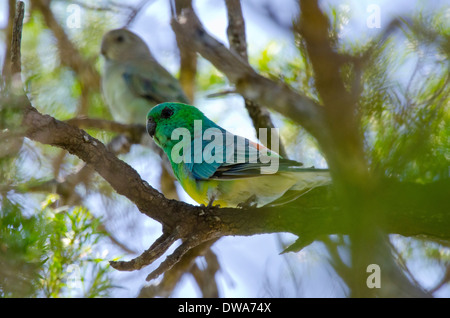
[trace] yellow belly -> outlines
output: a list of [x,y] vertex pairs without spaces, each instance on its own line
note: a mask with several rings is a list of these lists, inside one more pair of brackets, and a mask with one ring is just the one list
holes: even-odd
[[219,205],[222,207],[235,207],[239,204],[245,202],[250,198],[254,196],[258,206],[262,206],[271,202],[279,198],[296,183],[296,180],[287,174],[279,174],[263,175],[261,176],[231,180],[203,180],[197,181],[190,179],[184,180],[181,184],[186,192],[197,202],[205,205],[209,204],[210,200],[214,199],[213,205]]

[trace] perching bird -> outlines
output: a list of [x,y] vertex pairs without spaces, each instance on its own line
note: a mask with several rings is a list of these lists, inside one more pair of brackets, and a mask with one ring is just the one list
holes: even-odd
[[[198,203],[206,205],[219,205],[223,207],[231,207],[252,205],[261,206],[271,203],[283,196],[287,192],[300,194],[312,188],[328,184],[331,180],[327,169],[301,168],[301,163],[283,158],[261,145],[244,138],[233,135],[210,120],[200,111],[196,107],[180,103],[162,103],[151,109],[147,116],[147,132],[164,151],[172,166],[174,174],[186,192]],[[276,161],[275,170],[268,171],[272,163],[269,159]]]
[[150,108],[157,104],[171,101],[189,103],[178,81],[164,68],[160,65],[152,55],[148,47],[142,39],[132,32],[125,29],[116,29],[108,32],[102,37],[101,52],[105,59],[102,81],[102,90],[107,104],[115,121],[130,124],[141,123]]

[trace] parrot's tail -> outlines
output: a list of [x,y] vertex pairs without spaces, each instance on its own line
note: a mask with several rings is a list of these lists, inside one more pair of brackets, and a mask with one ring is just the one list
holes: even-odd
[[268,206],[277,206],[286,204],[296,200],[301,196],[307,193],[311,190],[317,187],[326,185],[331,184],[331,177],[328,169],[320,169],[310,168],[302,169],[300,168],[290,172],[291,175],[294,174],[297,180],[296,184],[286,192],[285,192],[283,196],[268,204]]
[[299,169],[295,172],[296,176],[297,182],[290,190],[298,191],[302,191],[320,186],[326,185],[331,183],[331,177],[328,169],[322,169],[309,168],[305,169]]

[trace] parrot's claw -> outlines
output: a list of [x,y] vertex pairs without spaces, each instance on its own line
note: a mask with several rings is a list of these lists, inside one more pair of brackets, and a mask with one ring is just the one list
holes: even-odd
[[[212,208],[213,206],[213,204],[215,200],[215,196],[212,196],[210,200],[209,201],[208,206],[207,204],[206,208]],[[215,205],[216,207],[220,207],[219,205]]]
[[254,194],[250,197],[244,202],[238,204],[237,207],[240,208],[244,209],[245,208],[256,208],[257,206],[257,201],[256,194],[255,196]]

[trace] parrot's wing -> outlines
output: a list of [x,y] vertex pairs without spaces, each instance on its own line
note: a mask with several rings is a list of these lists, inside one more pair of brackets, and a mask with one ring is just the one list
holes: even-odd
[[[302,163],[280,157],[278,154],[261,145],[242,137],[235,136],[227,132],[223,129],[222,134],[224,147],[217,147],[213,149],[213,154],[217,160],[210,162],[205,161],[204,157],[201,163],[195,163],[193,159],[190,164],[186,164],[191,171],[196,179],[220,179],[227,180],[267,175],[263,168],[269,167],[273,164],[272,160],[278,160],[277,171],[292,171],[303,165]],[[202,150],[205,150],[210,141],[202,140]],[[227,133],[233,136],[233,138],[226,138]],[[194,140],[192,143],[192,150],[194,147]],[[236,140],[240,137],[240,141]]]
[[[246,163],[226,164],[219,167],[216,171],[210,178],[213,179],[235,179],[253,177],[267,175],[267,171],[265,174],[263,168],[271,167],[272,163],[258,162],[256,163]],[[298,171],[298,168],[303,164],[296,161],[291,160],[282,158],[277,158],[278,162],[278,166],[274,172],[283,171]]]
[[132,92],[138,96],[147,99],[152,103],[157,104],[170,101],[186,103],[190,103],[188,99],[185,95],[178,81],[171,74],[155,61],[154,63],[140,63],[140,65],[134,64],[128,64],[123,73],[122,76]]
[[[191,160],[187,163],[185,163],[186,167],[191,171],[195,179],[200,180],[205,180],[210,178],[222,164],[222,163],[227,161],[225,157],[226,155],[225,147],[221,146],[211,149],[211,155],[215,155],[216,160],[205,160],[205,151],[210,143],[211,142],[207,140],[203,140],[203,136],[198,136],[192,141],[190,149]],[[225,139],[225,131],[221,131],[224,129],[218,129],[217,131],[219,135],[217,137],[222,139],[222,146]],[[201,158],[195,153],[196,149],[196,143],[199,143],[201,146]],[[196,157],[200,158],[200,162],[196,162]]]

